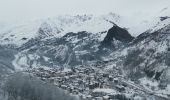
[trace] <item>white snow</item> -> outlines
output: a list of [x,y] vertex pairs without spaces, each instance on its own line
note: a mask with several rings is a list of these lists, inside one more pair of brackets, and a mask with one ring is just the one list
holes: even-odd
[[19,61],[19,55],[15,55],[15,58],[12,62],[13,65],[15,70],[17,71],[21,71],[25,68],[23,67],[26,66],[26,59],[24,58],[21,59],[21,61]]
[[121,56],[122,54],[124,56],[128,54],[128,49],[130,48],[126,48],[125,50],[124,48],[121,52]]
[[155,90],[158,90],[158,87],[159,83],[157,81],[149,79],[149,78],[144,77],[144,78],[139,79],[141,83],[145,88],[146,89],[152,90],[151,89],[151,87],[155,87]]
[[94,89],[93,92],[105,93],[110,94],[116,94],[117,92],[113,89],[101,88],[96,88],[98,89]]
[[168,85],[167,86],[166,90],[170,95],[170,84]]
[[66,66],[62,72],[70,72],[72,70],[70,68],[66,68]]
[[[2,30],[0,30],[0,40],[1,44],[18,44],[16,45],[20,46],[24,43],[25,43],[32,38],[34,38],[38,35],[36,33],[39,27],[40,27],[41,21],[30,21],[26,22],[16,23],[16,25],[12,25],[8,27],[7,26]],[[23,40],[23,38],[28,38],[25,40]]]
[[167,43],[168,42],[164,41],[159,45],[157,47],[157,51],[156,49],[157,53],[162,53],[166,51],[168,47],[167,44]]
[[43,56],[43,57],[45,61],[49,61],[50,58],[45,56]]
[[[170,16],[170,9],[166,8],[168,9],[164,9],[157,13],[152,15],[139,14],[125,15],[120,15],[113,13],[111,13],[103,15],[95,15],[97,16],[91,15],[79,15],[75,16],[65,15],[55,17],[46,19],[42,19],[34,21],[16,22],[18,23],[12,24],[5,24],[0,23],[0,26],[2,26],[0,30],[0,40],[1,44],[15,44],[19,46],[20,46],[25,43],[32,38],[34,38],[38,36],[38,31],[40,27],[45,31],[44,35],[46,35],[49,39],[51,36],[60,37],[64,35],[69,32],[73,32],[78,33],[76,32],[86,31],[90,33],[96,34],[100,32],[104,32],[111,28],[113,26],[112,22],[116,23],[119,26],[128,29],[128,30],[133,36],[137,36],[142,33],[148,30],[151,32],[158,30],[163,27],[169,24],[170,22],[170,18],[163,21],[160,21],[160,17],[163,16]],[[99,39],[102,40],[106,35],[106,33],[104,33],[100,35]],[[24,41],[23,38],[28,38]]]

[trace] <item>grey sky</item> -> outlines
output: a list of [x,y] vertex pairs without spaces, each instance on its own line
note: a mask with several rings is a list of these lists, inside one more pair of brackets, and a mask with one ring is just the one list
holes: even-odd
[[58,15],[59,14],[81,14],[85,13],[96,14],[101,14],[111,12],[117,12],[122,14],[126,14],[134,12],[148,12],[152,13],[157,12],[161,9],[165,8],[170,6],[170,0],[0,0],[0,21],[14,20],[19,19],[28,19],[41,18]]

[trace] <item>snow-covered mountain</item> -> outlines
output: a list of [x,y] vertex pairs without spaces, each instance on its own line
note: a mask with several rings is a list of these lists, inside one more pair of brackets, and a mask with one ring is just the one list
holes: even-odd
[[1,24],[0,36],[1,44],[14,44],[20,46],[25,43],[29,40],[33,38],[38,37],[41,35],[44,37],[48,38],[52,36],[59,37],[63,36],[67,33],[72,32],[76,33],[79,32],[84,31],[95,34],[101,32],[106,31],[113,26],[113,22],[119,26],[128,29],[129,33],[133,36],[135,36],[135,37],[149,29],[153,27],[158,27],[156,24],[160,23],[160,17],[164,17],[168,16],[168,9],[163,10],[157,14],[152,16],[146,16],[141,14],[137,15],[122,16],[114,13],[111,13],[103,15],[96,15],[98,16],[92,15],[75,15],[77,16],[64,15],[56,17],[32,21],[28,21],[16,22],[14,24],[8,23],[10,24]]
[[[120,89],[123,89],[123,94],[129,94],[132,99],[139,97],[149,100],[147,97],[153,98],[156,100],[169,100],[170,74],[169,56],[170,46],[169,42],[170,36],[170,9],[166,8],[152,16],[140,15],[134,15],[124,16],[111,13],[104,15],[100,15],[96,16],[92,15],[81,15],[71,16],[69,15],[35,21],[20,23],[16,25],[12,25],[9,27],[5,27],[5,25],[1,25],[1,30],[0,39],[2,47],[0,49],[2,53],[1,53],[0,57],[5,58],[10,60],[0,60],[0,64],[3,65],[3,70],[23,71],[31,73],[45,81],[49,79],[53,80],[56,85],[67,90],[67,87],[71,88],[80,87],[85,89],[81,91],[76,88],[79,93],[87,96],[92,95],[90,91],[95,91],[97,90],[101,92],[98,85],[95,85],[97,89],[90,88],[91,84],[96,82],[100,84],[102,80],[102,86],[110,88],[114,90],[115,98],[121,97],[128,97],[127,95],[123,95]],[[83,83],[84,81],[88,89],[86,90],[79,81],[81,74],[84,75]],[[113,77],[118,79],[114,81],[120,81],[120,84],[112,86],[110,81]],[[63,83],[56,78],[62,79],[63,77],[58,77],[58,74],[62,76],[63,74],[67,76]],[[71,71],[65,71],[66,67],[71,69]],[[65,69],[61,71],[56,69],[58,68]],[[75,85],[74,82],[77,82],[75,87],[69,84]],[[73,76],[67,75],[71,73]],[[90,75],[90,79],[86,78]],[[73,79],[76,77],[74,81],[69,79]],[[68,86],[60,86],[64,84]],[[88,81],[92,80],[92,82]]]

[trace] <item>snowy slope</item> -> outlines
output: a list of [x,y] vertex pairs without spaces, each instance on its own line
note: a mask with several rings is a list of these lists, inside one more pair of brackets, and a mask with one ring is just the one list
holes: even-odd
[[[37,33],[37,30],[40,26],[41,25],[41,21],[30,21],[28,22],[18,22],[20,23],[10,25],[3,28],[4,29],[0,31],[0,40],[2,44],[13,44],[22,45],[22,44],[27,42],[30,39],[35,37],[36,35],[37,37],[36,31]],[[26,38],[28,39],[23,39]]]
[[[153,16],[152,20],[149,21],[153,21],[149,23],[152,23],[149,25],[153,25],[152,26],[150,30],[151,33],[155,31],[157,31],[162,28],[170,24],[170,17],[169,19],[170,15],[170,8],[165,8],[163,9],[159,12],[156,14],[154,15],[156,16]],[[161,21],[161,17],[168,17],[166,19],[162,20]]]
[[[85,15],[69,16],[71,15],[60,16],[53,18],[49,18],[44,20],[28,21],[14,24],[7,27],[1,27],[0,32],[0,40],[2,44],[15,44],[19,46],[20,46],[25,43],[32,38],[38,37],[40,34],[40,29],[43,30],[43,35],[48,38],[52,36],[59,37],[64,36],[66,33],[71,32],[77,33],[78,32],[85,31],[91,33],[97,33],[101,32],[106,31],[113,26],[112,21],[121,27],[127,28],[130,33],[134,36],[136,36],[145,31],[149,29],[149,27],[151,27],[155,25],[155,23],[149,23],[149,21],[151,17],[148,18],[148,17],[134,16],[123,16],[112,13],[108,13],[110,14],[94,16],[95,15]],[[105,35],[107,34],[103,34],[103,38]]]
[[[84,15],[80,16],[80,15],[75,16],[71,16],[67,15],[68,16],[59,16],[55,18],[49,18],[45,20],[32,21],[30,22],[20,23],[10,27],[1,29],[0,34],[0,40],[2,44],[15,44],[19,46],[20,46],[28,41],[29,39],[37,37],[39,34],[39,30],[41,29],[44,31],[47,38],[50,36],[54,36],[58,37],[63,36],[67,33],[70,32],[75,32],[86,31],[92,33],[96,33],[104,31],[107,31],[111,26],[112,28],[112,24],[106,21],[104,16],[100,16]],[[110,18],[112,18],[112,21],[116,22],[118,20],[118,16],[114,15],[110,15]],[[26,38],[28,39],[25,39]]]
[[110,13],[111,14],[99,16],[90,15],[86,15],[68,16],[59,16],[55,18],[50,18],[43,23],[42,24],[40,28],[44,31],[45,31],[44,33],[46,37],[53,36],[57,37],[61,37],[70,32],[78,33],[79,32],[85,31],[89,33],[93,33],[95,34],[100,32],[107,31],[111,26],[112,28],[113,24],[107,21],[110,20],[113,22],[118,22],[120,19],[118,15]]

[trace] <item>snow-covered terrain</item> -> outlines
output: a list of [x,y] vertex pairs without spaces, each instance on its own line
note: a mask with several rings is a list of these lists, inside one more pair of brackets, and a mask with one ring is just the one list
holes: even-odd
[[[66,33],[71,32],[75,32],[75,33],[79,32],[84,31],[95,34],[101,32],[106,31],[113,26],[113,22],[121,27],[128,29],[132,36],[137,36],[142,33],[154,27],[154,29],[152,29],[152,32],[161,28],[166,25],[169,22],[167,21],[160,22],[160,17],[165,17],[170,15],[169,13],[169,9],[165,8],[156,14],[151,16],[152,15],[147,16],[139,13],[138,15],[129,15],[125,16],[116,14],[115,13],[111,13],[103,15],[75,15],[77,16],[64,15],[56,17],[45,19],[32,21],[28,21],[16,22],[14,24],[10,23],[6,24],[2,23],[0,23],[1,27],[0,34],[0,38],[1,44],[14,44],[20,46],[25,43],[29,40],[33,38],[38,37],[41,30],[43,30],[43,34],[46,38],[49,37],[53,36],[58,37],[64,36]],[[103,36],[102,40],[105,37]]]
[[0,64],[2,67],[0,70],[0,78],[8,75],[8,73],[19,72],[21,71],[35,77],[37,77],[44,82],[48,82],[55,86],[63,89],[72,94],[80,96],[83,100],[100,99],[107,99],[130,100],[169,100],[170,96],[170,62],[169,64],[170,56],[170,8],[164,8],[164,9],[152,15],[139,14],[129,15],[121,15],[113,13],[110,13],[102,15],[77,15],[73,16],[69,15],[64,15],[51,18],[43,19],[32,21],[17,22],[9,25],[8,24],[0,23]]

